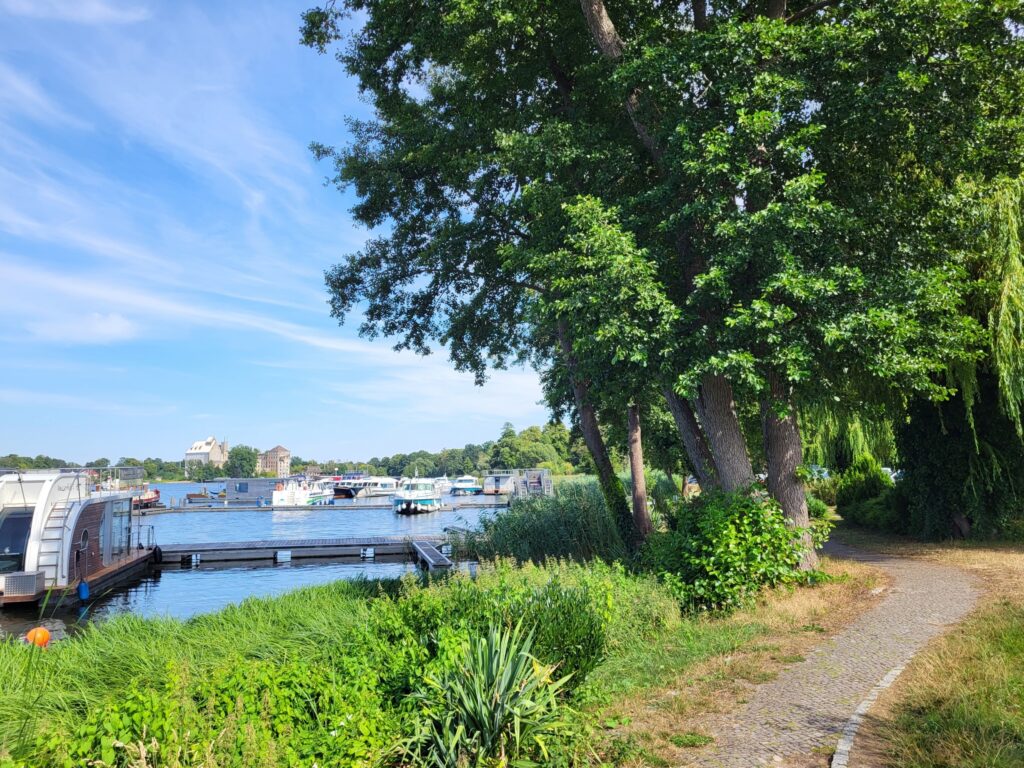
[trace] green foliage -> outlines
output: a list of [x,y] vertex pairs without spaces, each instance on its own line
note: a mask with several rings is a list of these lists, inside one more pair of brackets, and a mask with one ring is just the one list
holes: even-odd
[[557,697],[567,678],[555,679],[553,668],[539,663],[531,654],[532,637],[517,625],[512,628],[491,626],[484,636],[471,638],[454,664],[436,676],[427,674],[423,687],[413,697],[418,713],[418,726],[408,745],[408,755],[414,765],[434,768],[484,767],[509,765],[556,765],[564,762],[553,757],[565,753],[564,743],[574,734],[565,704]]
[[709,492],[682,503],[675,514],[671,531],[652,533],[641,554],[641,561],[645,568],[659,574],[686,609],[728,610],[746,604],[762,587],[795,582],[801,578],[799,567],[801,548],[777,503],[761,494],[745,492],[737,493]]
[[237,445],[230,449],[227,459],[222,471],[225,476],[230,477],[242,478],[255,477],[258,463],[259,452],[254,448],[244,445]]
[[223,475],[223,471],[210,463],[190,462],[185,465],[185,474],[188,479],[197,482],[210,482]]
[[908,421],[899,430],[898,439],[905,466],[902,485],[907,515],[903,530],[918,538],[936,539],[968,535],[982,538],[999,536],[1020,538],[1024,524],[1024,447],[1011,419],[999,407],[995,377],[988,373],[979,377],[977,398],[970,410],[961,395],[942,405],[917,402],[911,404]]
[[844,516],[854,505],[877,497],[893,486],[893,482],[889,475],[883,471],[879,462],[871,456],[861,456],[855,460],[854,464],[845,472],[841,476],[836,487],[836,499],[837,511]]
[[837,474],[833,474],[828,477],[814,477],[810,478],[805,481],[805,486],[807,493],[824,502],[825,504],[834,506],[836,503],[836,491],[841,476]]
[[828,505],[823,501],[812,494],[807,492],[807,506],[809,517],[813,520],[823,520],[827,518],[829,513]]
[[[569,679],[556,689],[560,697],[583,685],[606,655],[650,639],[679,623],[677,603],[657,581],[597,563],[587,567],[553,561],[543,567],[505,562],[481,565],[476,580],[463,573],[428,584],[410,576],[400,583],[343,582],[299,590],[277,598],[257,599],[185,622],[121,616],[90,627],[44,652],[21,643],[0,641],[0,741],[15,764],[77,766],[96,759],[115,766],[137,765],[140,745],[149,753],[149,765],[173,768],[191,765],[246,766],[362,766],[400,763],[399,749],[422,727],[409,696],[429,688],[427,681],[457,679],[469,640],[486,636],[491,627],[533,630],[531,653],[545,670]],[[564,752],[551,755],[552,764],[573,761],[576,747],[567,740]]]
[[[567,558],[582,562],[597,558],[609,562],[625,559],[627,551],[621,532],[609,512],[605,497],[595,481],[559,482],[554,497],[536,497],[514,500],[508,509],[482,519],[479,531],[463,534],[457,546],[461,552],[479,559],[509,556],[521,561],[543,562],[546,558]],[[624,491],[621,496],[625,503]]]

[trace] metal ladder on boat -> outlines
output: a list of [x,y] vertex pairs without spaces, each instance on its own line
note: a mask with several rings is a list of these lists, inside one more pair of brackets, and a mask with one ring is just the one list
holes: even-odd
[[63,555],[64,542],[69,504],[65,503],[57,503],[51,509],[41,534],[37,568],[44,572],[47,586],[55,586],[58,582]]

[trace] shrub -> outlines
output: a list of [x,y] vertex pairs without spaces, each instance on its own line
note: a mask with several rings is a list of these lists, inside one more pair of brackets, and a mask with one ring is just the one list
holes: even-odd
[[821,476],[812,477],[806,480],[805,485],[807,492],[829,506],[834,506],[836,503],[836,490],[840,479],[838,475],[833,474],[827,477]]
[[826,503],[808,492],[807,497],[807,506],[809,517],[813,520],[824,520],[828,517],[829,509]]
[[686,608],[731,609],[744,604],[762,587],[795,581],[800,577],[799,564],[801,548],[777,503],[762,493],[741,492],[737,493],[709,492],[680,505],[673,531],[651,534],[641,556],[642,565],[660,574]]
[[893,486],[893,481],[882,469],[880,464],[873,458],[869,456],[861,456],[854,463],[841,477],[836,488],[836,505],[840,514],[851,505],[877,497]]
[[563,756],[565,749],[551,749],[571,740],[572,732],[565,705],[557,696],[567,679],[555,679],[553,667],[541,664],[531,655],[532,637],[517,626],[513,628],[491,626],[484,638],[471,638],[457,663],[437,677],[427,676],[424,687],[413,696],[419,708],[417,730],[407,745],[407,755],[414,765],[436,767],[481,766],[520,764],[553,764],[552,753]]
[[553,497],[535,497],[515,500],[507,509],[482,519],[480,531],[463,533],[455,543],[460,555],[486,560],[502,557],[512,557],[521,562],[531,561],[539,563],[549,558],[558,559],[566,558],[581,562],[596,559],[612,562],[626,558],[627,548],[614,517],[609,511],[601,490],[593,480],[560,482]]

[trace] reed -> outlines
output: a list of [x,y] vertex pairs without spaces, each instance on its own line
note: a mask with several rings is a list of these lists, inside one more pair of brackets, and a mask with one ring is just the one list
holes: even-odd
[[626,560],[628,550],[596,482],[592,479],[559,483],[554,496],[517,499],[505,510],[483,519],[479,531],[464,533],[457,540],[456,547],[461,556],[485,560],[510,556],[520,562],[543,562],[548,559],[567,559],[579,562],[598,560],[609,562]]

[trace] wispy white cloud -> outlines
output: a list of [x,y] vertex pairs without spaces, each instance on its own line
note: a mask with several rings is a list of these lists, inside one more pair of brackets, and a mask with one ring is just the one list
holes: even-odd
[[138,324],[116,312],[103,313],[99,312],[87,312],[81,315],[59,317],[27,322],[25,326],[35,339],[42,341],[54,341],[63,343],[86,344],[106,344],[133,339],[141,336],[141,329]]
[[132,4],[109,3],[102,0],[0,0],[0,10],[12,15],[41,19],[87,24],[123,24],[139,22],[149,17],[149,12],[146,8]]
[[49,123],[60,123],[80,127],[87,126],[82,121],[70,115],[58,106],[43,90],[37,82],[0,61],[0,105],[7,116],[19,113],[38,121]]

